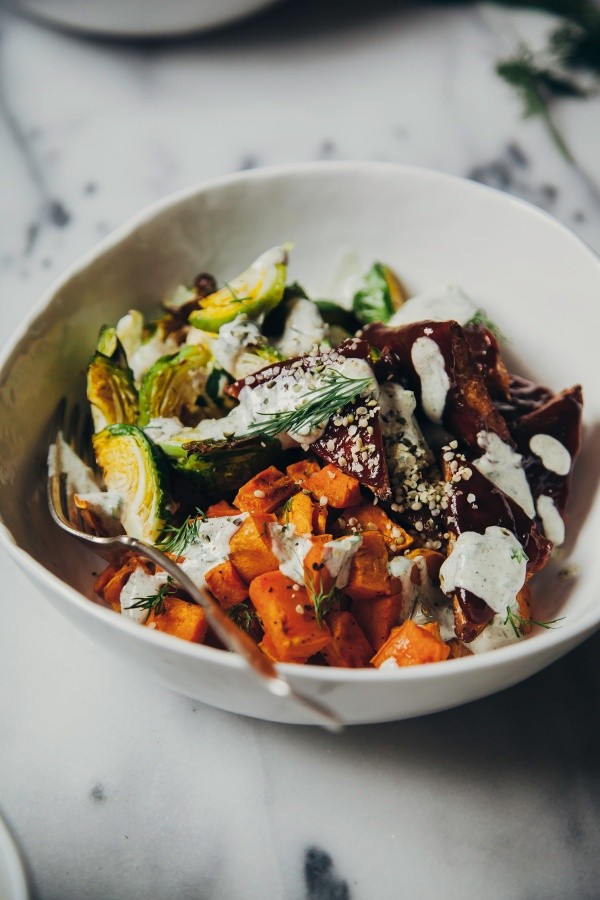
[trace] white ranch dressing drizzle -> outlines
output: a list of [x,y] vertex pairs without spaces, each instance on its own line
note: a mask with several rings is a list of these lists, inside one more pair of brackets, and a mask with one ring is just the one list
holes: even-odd
[[298,535],[294,525],[280,525],[276,523],[270,523],[268,527],[271,540],[271,549],[279,561],[279,568],[282,573],[297,583],[304,584],[304,560],[312,546],[310,538],[302,535]]
[[[448,600],[439,587],[429,576],[425,557],[419,556],[412,558],[398,556],[392,558],[388,564],[389,574],[401,581],[402,607],[399,619],[411,618],[418,626],[433,621],[438,623],[442,640],[447,641],[455,637],[453,612]],[[418,572],[418,579],[413,578],[415,567]]]
[[561,476],[568,476],[571,466],[571,455],[565,446],[558,439],[546,434],[541,433],[533,436],[530,440],[529,445],[532,452],[541,459],[544,468]]
[[92,471],[74,451],[59,433],[55,444],[49,446],[48,457],[48,469],[50,477],[64,471],[67,478],[67,488],[69,492],[75,492],[79,494],[88,493],[94,493],[99,491],[99,486]]
[[424,412],[435,423],[441,423],[447,395],[450,383],[445,366],[445,360],[437,343],[428,337],[422,336],[415,341],[411,349],[411,359],[421,383],[421,400]]
[[519,505],[531,519],[535,516],[535,509],[533,498],[522,464],[522,456],[515,451],[497,435],[491,432],[482,431],[477,434],[478,445],[485,451],[483,456],[473,462],[474,466],[485,476]]
[[[297,410],[310,401],[315,392],[325,385],[328,369],[350,379],[370,379],[369,391],[375,394],[379,391],[371,368],[366,360],[353,357],[349,358],[338,356],[338,358],[324,361],[322,372],[307,372],[299,368],[283,369],[275,376],[278,364],[273,364],[274,375],[273,380],[256,385],[250,384],[243,387],[239,395],[239,405],[223,418],[202,420],[195,428],[181,431],[181,442],[178,436],[174,436],[174,442],[180,443],[192,440],[224,440],[234,437],[243,437],[251,426],[260,425],[261,421],[267,422],[270,415],[276,412],[287,412]],[[326,420],[317,426],[296,432],[282,433],[279,437],[283,444],[298,443],[306,449],[321,436],[327,424]]]
[[555,547],[559,547],[564,543],[565,535],[565,525],[553,499],[549,496],[545,495],[541,495],[537,500],[537,511],[542,523],[543,530],[545,535],[552,543]]
[[[231,539],[247,517],[248,513],[241,513],[235,516],[228,516],[206,519],[198,525],[198,537],[184,551],[184,559],[177,564],[191,579],[201,591],[206,587],[205,575],[213,568],[229,559]],[[156,593],[167,582],[167,573],[160,572],[152,576],[147,574],[140,567],[132,573],[120,594],[121,611],[138,622],[145,622],[148,616],[148,610],[130,608],[137,598],[144,598]]]
[[444,321],[453,320],[464,326],[475,314],[478,309],[471,299],[456,284],[440,285],[434,289],[415,296],[406,301],[393,315],[387,323],[388,327],[393,327],[427,320],[432,321]]
[[222,325],[219,331],[217,339],[212,342],[211,351],[214,357],[221,367],[237,379],[242,378],[259,370],[265,366],[265,359],[248,351],[247,348],[262,345],[264,341],[259,326],[244,314],[240,314],[232,322]]
[[478,654],[483,653],[514,643],[519,639],[509,621],[503,621],[507,618],[505,610],[504,615],[498,614],[473,641],[463,644],[474,654]]
[[519,608],[516,597],[525,582],[527,558],[521,544],[511,532],[498,526],[489,526],[483,535],[472,531],[463,532],[456,540],[451,552],[440,568],[440,586],[445,594],[452,595],[458,587],[469,591],[481,599],[496,613],[505,614],[508,607],[517,613]]
[[362,544],[362,535],[349,535],[331,541],[325,544],[323,548],[323,561],[329,573],[335,580],[335,587],[342,589],[347,585],[349,577],[352,558]]

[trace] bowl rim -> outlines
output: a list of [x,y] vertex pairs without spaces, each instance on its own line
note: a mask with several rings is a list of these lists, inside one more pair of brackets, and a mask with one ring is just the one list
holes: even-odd
[[[586,241],[547,212],[522,199],[460,176],[425,167],[396,163],[365,161],[320,161],[264,167],[205,180],[177,191],[149,204],[129,218],[75,261],[46,288],[0,352],[0,382],[6,373],[12,358],[34,323],[47,308],[64,285],[82,272],[97,259],[126,239],[139,228],[165,211],[199,195],[249,181],[269,181],[274,179],[346,172],[360,177],[382,176],[427,179],[451,185],[514,207],[553,229],[596,264],[600,283],[600,257]],[[461,676],[465,671],[480,672],[525,658],[533,658],[569,643],[582,641],[600,626],[600,604],[556,629],[549,629],[504,647],[466,657],[439,662],[434,666],[423,664],[395,669],[358,669],[278,663],[277,668],[295,680],[311,682],[416,681],[438,677]],[[38,582],[47,582],[56,594],[78,607],[84,606],[88,613],[137,640],[178,655],[240,670],[246,667],[245,661],[234,653],[201,644],[190,643],[150,629],[140,628],[138,624],[89,599],[55,575],[17,544],[10,531],[0,518],[0,542],[25,571],[35,575]],[[600,578],[588,590],[600,594]]]

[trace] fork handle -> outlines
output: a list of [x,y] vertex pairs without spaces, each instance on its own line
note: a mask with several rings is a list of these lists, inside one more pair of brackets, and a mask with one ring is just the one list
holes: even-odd
[[251,671],[274,696],[294,702],[298,707],[312,716],[313,722],[331,731],[338,732],[343,728],[343,723],[335,713],[320,702],[297,693],[287,680],[280,675],[273,664],[263,653],[250,636],[233,622],[207,590],[200,589],[181,568],[159,549],[129,536],[118,536],[118,542],[142,557],[147,558],[161,567],[188,593],[194,602],[204,608],[211,626],[228,649],[235,651],[244,658]]

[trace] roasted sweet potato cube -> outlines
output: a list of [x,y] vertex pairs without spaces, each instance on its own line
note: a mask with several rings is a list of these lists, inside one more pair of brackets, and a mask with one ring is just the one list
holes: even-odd
[[313,509],[313,534],[323,534],[327,532],[327,526],[328,510],[327,506],[324,506],[319,503],[315,503]]
[[[446,558],[443,553],[427,548],[417,548],[408,551],[405,555],[410,559],[416,560],[422,557],[425,562],[426,574],[433,583],[439,583],[439,572],[442,565]],[[418,583],[421,583],[420,578]]]
[[234,499],[234,503],[240,510],[255,513],[270,513],[286,502],[297,489],[295,483],[288,475],[283,473],[274,466],[271,466],[259,473],[242,486]]
[[303,492],[298,492],[289,499],[279,517],[280,523],[286,525],[293,525],[297,534],[311,534],[313,530],[313,517],[315,505],[313,501],[309,495]]
[[386,643],[380,648],[371,661],[375,667],[381,666],[384,661],[391,658],[395,660],[397,665],[401,667],[446,660],[450,654],[450,648],[442,641],[437,623],[429,623],[423,626],[418,625],[409,619],[400,626],[393,629]]
[[334,465],[329,464],[306,480],[305,489],[310,491],[319,502],[324,497],[328,505],[336,509],[341,509],[358,504],[361,498],[359,481],[352,476],[346,474]]
[[278,659],[285,662],[297,662],[304,661],[327,645],[331,637],[328,627],[324,622],[320,628],[316,621],[313,606],[305,589],[297,585],[280,571],[276,570],[258,576],[250,583],[250,597],[256,609],[265,631],[265,635],[269,637]]
[[151,612],[146,622],[146,626],[178,637],[187,641],[201,643],[206,636],[207,626],[206,614],[202,607],[175,597],[167,597],[164,601],[165,611],[160,613]]
[[379,596],[384,596],[390,593],[390,578],[388,570],[388,555],[385,540],[379,531],[369,531],[362,534],[362,542],[351,561],[349,578],[344,590],[352,599],[369,599]]
[[235,516],[240,510],[224,500],[220,500],[220,501],[208,507],[206,511],[206,517],[209,518],[227,516]]
[[338,521],[342,529],[350,530],[357,529],[363,531],[377,531],[382,534],[388,547],[395,553],[406,550],[415,540],[399,525],[392,521],[383,508],[368,501],[364,501],[356,506],[345,509],[343,514]]
[[353,615],[347,611],[331,612],[326,618],[327,623],[331,632],[331,641],[323,648],[322,653],[329,665],[348,668],[356,668],[367,667],[373,654],[373,649]]
[[291,464],[286,467],[286,474],[299,486],[304,489],[306,480],[316,473],[320,471],[320,464],[313,460],[305,459],[295,463]]
[[324,561],[325,545],[332,541],[332,535],[328,534],[312,536],[312,545],[304,559],[304,583],[311,594],[328,594],[334,587],[335,579]]
[[272,551],[268,527],[269,523],[276,521],[275,516],[270,515],[249,514],[230,541],[230,561],[244,580],[249,584],[255,577],[265,572],[269,572],[278,567],[279,561]]
[[249,594],[247,585],[229,559],[208,571],[205,576],[207,586],[223,608],[229,608],[243,602],[248,598]]
[[393,628],[398,625],[402,608],[402,597],[399,593],[391,596],[376,597],[369,599],[352,600],[350,610],[375,651],[379,650],[388,639]]
[[273,643],[270,637],[266,633],[261,640],[258,645],[261,650],[265,656],[273,662],[277,662],[280,661],[277,655],[277,652]]

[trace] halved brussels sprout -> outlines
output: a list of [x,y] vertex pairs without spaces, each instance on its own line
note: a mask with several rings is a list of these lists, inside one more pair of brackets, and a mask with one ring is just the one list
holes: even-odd
[[377,261],[366,274],[363,280],[363,285],[355,292],[353,300],[353,311],[361,324],[367,324],[373,322],[387,322],[394,312],[402,306],[406,299],[403,288],[396,276],[389,267]]
[[176,417],[186,425],[194,425],[203,418],[217,416],[221,410],[206,396],[206,383],[209,372],[207,366],[211,357],[209,351],[201,345],[184,346],[177,354],[162,357],[144,374],[139,393],[139,414],[138,425],[145,426],[151,419],[161,417],[167,418]]
[[202,501],[230,497],[257,472],[274,463],[281,454],[281,446],[278,440],[253,438],[240,440],[218,441],[188,442],[179,447],[180,455],[171,459],[175,469],[191,481],[201,494]]
[[235,278],[223,288],[199,300],[199,309],[191,313],[189,320],[192,325],[204,331],[216,332],[224,325],[243,313],[253,318],[275,307],[283,297],[290,245],[285,244],[265,252],[243,273]]
[[87,374],[87,396],[91,406],[91,410],[95,432],[100,431],[107,426],[122,423],[133,424],[137,421],[138,411],[138,397],[131,371],[121,366],[98,351],[90,361]]
[[153,445],[140,428],[133,425],[120,424],[109,426],[93,437],[94,449],[107,489],[122,499],[120,518],[126,534],[151,543],[157,542],[168,519],[167,505],[169,501],[169,474],[165,459],[158,448]]

